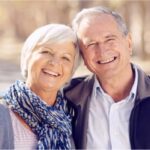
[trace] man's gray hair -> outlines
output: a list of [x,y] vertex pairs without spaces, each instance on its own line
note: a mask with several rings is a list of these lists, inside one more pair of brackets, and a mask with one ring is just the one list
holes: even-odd
[[77,43],[77,39],[76,35],[70,27],[65,25],[59,24],[50,24],[41,27],[37,29],[28,37],[23,46],[21,54],[21,72],[24,78],[26,79],[27,76],[28,64],[30,60],[31,56],[34,50],[35,52],[39,46],[43,46],[44,44],[59,43],[67,41],[72,42],[75,46],[76,50],[75,61],[74,63],[73,74],[74,72],[78,66],[80,62],[80,54],[79,49]]
[[115,20],[118,25],[119,28],[122,33],[126,36],[128,34],[128,30],[126,24],[123,19],[117,12],[113,11],[112,11],[109,9],[105,7],[95,7],[91,8],[87,8],[82,10],[77,14],[72,22],[72,26],[75,32],[78,32],[79,27],[81,22],[83,19],[93,15],[106,14],[111,15]]

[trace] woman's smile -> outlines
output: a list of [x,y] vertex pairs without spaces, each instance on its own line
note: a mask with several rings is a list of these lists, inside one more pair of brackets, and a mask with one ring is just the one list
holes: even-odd
[[42,69],[42,72],[47,75],[51,77],[60,77],[61,74],[57,72],[50,70],[46,69]]

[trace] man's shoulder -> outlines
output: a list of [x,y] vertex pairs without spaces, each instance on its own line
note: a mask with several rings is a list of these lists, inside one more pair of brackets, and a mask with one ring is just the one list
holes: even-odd
[[83,86],[92,81],[90,80],[93,80],[93,75],[88,75],[84,76],[81,76],[72,78],[69,83],[65,86],[65,89],[68,89],[69,87],[69,90],[78,86]]
[[140,67],[137,67],[138,74],[139,80],[139,81],[144,82],[150,84],[150,74],[146,73],[145,74],[145,70],[144,72]]
[[89,75],[87,75],[83,76],[75,77],[70,80],[70,84],[76,85],[82,82],[86,81],[87,78],[89,78]]
[[66,98],[67,99],[73,102],[74,104],[78,105],[80,105],[78,104],[83,105],[83,103],[85,103],[87,99],[90,95],[91,94],[94,82],[94,75],[88,75],[90,76],[86,76],[74,78],[68,83],[69,84],[65,86],[63,90],[64,91],[64,95]]

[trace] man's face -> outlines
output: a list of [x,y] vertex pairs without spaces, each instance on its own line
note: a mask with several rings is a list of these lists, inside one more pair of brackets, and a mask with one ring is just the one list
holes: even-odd
[[107,79],[115,75],[115,76],[127,71],[130,67],[130,56],[132,52],[131,40],[130,35],[125,36],[119,29],[117,24],[112,16],[105,14],[100,14],[102,15],[97,15],[88,17],[82,20],[80,24],[79,29],[77,33],[79,40],[82,53],[86,65],[87,65],[88,69],[95,73],[98,77]]

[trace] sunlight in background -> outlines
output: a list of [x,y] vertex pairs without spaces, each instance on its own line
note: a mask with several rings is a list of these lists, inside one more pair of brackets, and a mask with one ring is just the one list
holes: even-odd
[[[134,42],[132,62],[136,63],[148,73],[150,73],[150,21],[149,22],[150,14],[150,1],[145,1],[139,0],[135,1],[129,0],[84,0],[40,0],[36,1],[32,0],[9,0],[5,1],[1,0],[0,3],[0,91],[4,90],[8,85],[12,83],[17,79],[22,79],[20,72],[20,51],[24,41],[28,37],[30,33],[38,27],[42,26],[49,23],[63,23],[71,26],[71,21],[77,12],[83,8],[97,6],[101,5],[107,7],[107,6],[120,13],[124,18],[132,34],[133,42]],[[85,75],[90,73],[82,62],[82,64],[77,71],[74,76]]]

